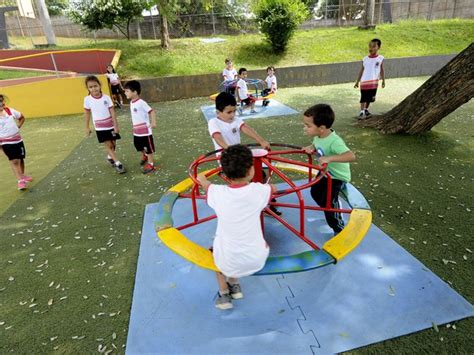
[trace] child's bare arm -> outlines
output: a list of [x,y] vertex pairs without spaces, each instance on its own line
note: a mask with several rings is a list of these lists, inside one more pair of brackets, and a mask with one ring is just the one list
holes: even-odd
[[25,117],[23,116],[22,116],[17,120],[17,122],[18,120],[17,125],[20,129],[23,125],[25,121]]
[[198,175],[197,178],[202,187],[206,190],[208,189],[211,184],[211,183],[206,177],[204,173],[202,173]]
[[359,83],[363,74],[364,70],[364,66],[362,64],[362,66],[359,73],[357,80],[354,86],[354,88],[358,88],[359,87]]
[[119,127],[117,118],[115,110],[113,107],[109,108],[109,109],[113,123],[114,127],[114,131],[115,133],[119,133]]
[[270,143],[264,139],[253,129],[245,124],[241,127],[241,131],[246,135],[253,139],[262,146],[262,148],[269,150],[270,148]]
[[90,125],[90,118],[91,116],[90,111],[86,110],[85,111],[84,115],[85,121],[85,126],[86,136],[90,136],[91,132]]
[[321,164],[325,164],[333,162],[346,163],[355,162],[356,158],[355,154],[351,151],[350,150],[346,152],[341,154],[329,156],[323,156],[318,159]]
[[385,75],[383,61],[381,64],[381,71],[380,73],[382,81],[382,88],[386,87],[385,86]]
[[225,141],[221,133],[219,132],[213,134],[213,138],[218,145],[223,149],[225,149],[229,146],[228,145]]
[[316,149],[315,148],[313,144],[310,145],[306,147],[303,147],[303,149],[306,153],[310,154],[314,153]]
[[151,128],[156,128],[157,124],[156,114],[154,110],[153,110],[149,112],[149,115],[151,124]]

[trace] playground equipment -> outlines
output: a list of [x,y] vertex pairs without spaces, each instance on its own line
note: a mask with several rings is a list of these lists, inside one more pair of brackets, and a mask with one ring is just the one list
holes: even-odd
[[[289,255],[270,256],[265,265],[256,275],[280,274],[310,270],[338,262],[350,253],[362,240],[370,227],[372,215],[370,208],[361,194],[348,183],[342,192],[350,208],[331,208],[329,195],[332,181],[326,166],[313,162],[313,155],[304,152],[301,147],[284,144],[275,144],[270,145],[281,150],[253,149],[255,175],[253,181],[268,183],[277,177],[286,184],[285,188],[273,194],[272,198],[278,199],[287,195],[296,194],[298,203],[271,202],[271,205],[291,209],[296,209],[299,213],[299,226],[295,227],[285,220],[285,216],[278,216],[267,207],[264,212],[273,217],[309,247],[305,251]],[[166,246],[182,257],[199,266],[210,270],[217,271],[211,252],[205,247],[188,239],[181,231],[215,219],[216,214],[203,217],[199,215],[197,200],[206,200],[206,194],[201,190],[197,179],[198,173],[203,172],[208,178],[215,177],[227,182],[220,166],[202,170],[203,165],[219,161],[218,150],[199,156],[189,167],[189,177],[171,188],[160,199],[157,213],[154,220],[157,235]],[[349,220],[344,229],[320,247],[305,234],[305,217],[306,211],[329,211],[350,214]],[[328,204],[324,206],[308,205],[303,198],[302,191],[316,184],[324,175],[328,180]],[[191,199],[192,209],[192,221],[175,227],[172,218],[173,206],[178,198]],[[302,182],[294,182],[287,173],[296,173],[305,176],[306,180]],[[272,235],[264,235],[271,247]],[[261,214],[262,227],[265,233],[265,219]],[[264,181],[264,169],[268,169],[268,175]],[[306,161],[294,158],[304,156]],[[291,160],[284,156],[292,156]]]
[[[266,106],[269,99],[275,94],[265,92],[266,86],[265,81],[258,79],[250,79],[249,78],[245,79],[249,92],[257,101],[262,101],[262,106]],[[209,96],[210,100],[215,100],[218,94],[222,92],[228,92],[235,96],[235,91],[237,84],[237,80],[226,80],[219,85],[218,92]]]

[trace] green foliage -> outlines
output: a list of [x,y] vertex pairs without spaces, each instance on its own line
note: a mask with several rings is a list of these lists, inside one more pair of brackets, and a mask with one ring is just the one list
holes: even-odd
[[291,38],[299,26],[309,15],[308,11],[304,3],[300,0],[258,0],[254,9],[258,25],[261,31],[270,43],[274,52],[279,53],[284,52]]
[[83,26],[92,31],[108,28],[109,29],[116,28],[130,40],[130,35],[129,26],[132,21],[141,17],[142,11],[150,7],[150,2],[145,0],[83,0],[83,1],[71,3],[68,13],[69,17],[75,22]]
[[68,1],[66,0],[46,0],[45,2],[50,16],[55,16],[62,15],[64,11],[68,8]]

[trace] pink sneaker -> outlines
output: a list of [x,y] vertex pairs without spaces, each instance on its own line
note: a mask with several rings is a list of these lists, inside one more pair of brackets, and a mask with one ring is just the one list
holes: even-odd
[[17,186],[18,190],[22,190],[26,189],[27,185],[26,187],[26,181],[24,180],[19,180]]
[[23,179],[22,180],[26,182],[32,182],[33,180],[33,178],[32,177],[27,175],[23,175]]

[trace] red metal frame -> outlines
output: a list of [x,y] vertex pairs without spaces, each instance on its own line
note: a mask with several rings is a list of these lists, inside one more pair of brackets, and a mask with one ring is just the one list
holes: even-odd
[[[271,147],[281,147],[290,149],[270,151],[267,152],[266,156],[260,156],[254,157],[254,164],[255,174],[253,180],[255,182],[263,182],[263,164],[268,168],[269,173],[265,182],[269,182],[274,174],[280,178],[290,186],[288,189],[283,190],[273,193],[272,198],[278,198],[295,192],[299,202],[295,204],[291,203],[270,202],[270,206],[300,209],[300,223],[299,230],[294,227],[267,207],[264,212],[273,217],[298,237],[314,249],[319,251],[319,247],[305,235],[305,210],[337,212],[342,213],[352,213],[351,209],[332,208],[330,199],[332,184],[332,178],[327,172],[327,165],[313,164],[313,159],[311,154],[307,153],[299,147],[283,144],[273,144],[272,142]],[[203,164],[219,160],[219,156],[220,150],[202,155],[192,162],[188,169],[190,177],[194,183],[190,194],[182,193],[178,195],[183,198],[190,198],[192,203],[193,217],[193,221],[175,228],[181,230],[215,219],[216,215],[199,218],[197,206],[197,200],[201,200],[206,199],[206,195],[202,195],[199,190],[199,183],[197,179],[198,171],[198,167]],[[327,202],[325,207],[305,205],[301,191],[312,186],[321,180],[323,177],[327,177]],[[279,169],[272,162],[279,162],[308,168],[308,182],[299,186],[297,186]],[[220,166],[205,173],[207,177],[216,174],[227,183],[231,182],[221,173],[222,169]],[[281,155],[297,155],[306,155],[308,162],[289,159],[281,157]],[[262,225],[262,229],[264,229],[263,212],[261,217]],[[319,172],[314,178],[313,175],[315,169]],[[256,145],[247,145],[251,147]]]

